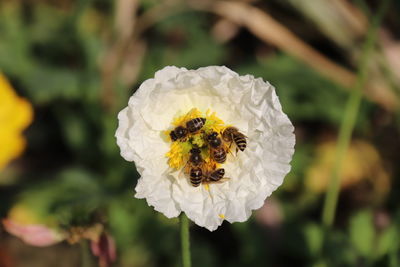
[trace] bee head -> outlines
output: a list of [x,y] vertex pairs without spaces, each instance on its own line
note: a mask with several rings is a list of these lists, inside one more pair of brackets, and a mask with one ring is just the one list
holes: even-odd
[[217,132],[213,132],[207,136],[207,139],[210,141],[214,139],[217,139],[215,138],[219,135],[218,134]]
[[191,154],[200,154],[201,152],[199,148],[197,147],[193,147],[190,151]]
[[170,137],[172,141],[176,141],[178,138],[175,132],[176,131],[171,131],[170,133]]

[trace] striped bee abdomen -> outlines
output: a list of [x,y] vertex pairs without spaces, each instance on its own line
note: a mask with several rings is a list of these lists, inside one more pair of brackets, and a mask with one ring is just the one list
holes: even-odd
[[212,148],[211,151],[212,158],[218,163],[224,163],[226,160],[226,152],[224,148],[223,147],[220,147],[216,148]]
[[210,181],[218,181],[222,179],[225,174],[225,170],[222,168],[218,168],[220,169],[217,169],[210,174],[208,178],[209,178]]
[[240,133],[235,133],[237,134],[234,134],[233,138],[236,145],[241,151],[244,151],[247,145],[247,142],[244,135]]
[[200,118],[195,118],[187,122],[186,125],[187,128],[190,133],[194,133],[200,130],[204,125],[206,120],[205,118],[202,118],[198,117]]
[[200,185],[202,181],[203,177],[202,169],[199,167],[195,167],[190,170],[190,182],[192,186],[196,187]]

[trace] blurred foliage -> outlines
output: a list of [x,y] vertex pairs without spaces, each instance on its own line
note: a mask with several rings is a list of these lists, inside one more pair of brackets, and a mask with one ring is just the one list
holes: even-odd
[[[398,176],[399,116],[385,111],[375,103],[365,100],[358,116],[355,135],[361,138],[374,156],[372,161],[360,156],[358,164],[349,163],[358,176],[348,188],[344,188],[339,203],[339,211],[334,233],[327,235],[319,222],[324,190],[309,190],[309,168],[318,165],[323,156],[319,151],[321,144],[336,137],[338,127],[341,121],[348,90],[322,76],[303,62],[264,43],[242,28],[231,38],[221,43],[211,32],[219,18],[208,13],[191,10],[185,6],[178,12],[172,12],[151,22],[149,28],[137,39],[146,47],[142,51],[120,49],[138,60],[138,65],[129,70],[134,82],[126,82],[117,75],[120,66],[115,64],[115,73],[107,74],[108,56],[118,54],[113,50],[119,37],[113,21],[116,15],[115,5],[124,1],[93,0],[89,1],[43,1],[1,1],[0,6],[0,70],[9,78],[19,95],[26,97],[34,105],[35,115],[33,124],[26,132],[28,147],[24,156],[0,173],[0,180],[7,178],[8,183],[0,186],[0,215],[4,218],[15,203],[25,203],[36,213],[44,217],[51,216],[61,228],[102,223],[116,240],[118,255],[116,266],[180,266],[177,219],[168,220],[148,206],[145,201],[134,199],[134,186],[139,176],[132,163],[126,162],[120,157],[114,136],[117,125],[117,113],[126,103],[129,96],[139,84],[165,65],[174,65],[193,68],[209,65],[226,65],[241,74],[251,74],[269,81],[275,86],[284,110],[295,124],[297,143],[291,172],[277,193],[282,216],[278,226],[272,227],[252,218],[247,223],[225,224],[213,234],[194,225],[191,230],[193,266],[341,266],[398,266],[398,241],[400,220],[396,190],[399,184],[394,178]],[[381,172],[390,177],[391,185],[380,193],[378,203],[369,197],[371,184],[362,183],[367,178],[374,182]],[[319,34],[311,40],[314,45],[334,56],[341,52]],[[143,0],[138,3],[138,14],[143,15],[159,5],[155,0]],[[328,164],[318,168],[313,179],[327,179],[331,170]],[[280,14],[286,10],[279,4],[258,3]],[[370,171],[362,164],[370,163],[377,172]],[[394,18],[390,25],[400,27],[398,18]],[[316,29],[304,28],[312,35]],[[61,254],[60,259],[69,261]]]
[[[347,95],[344,88],[320,76],[313,70],[291,57],[284,55],[276,55],[263,60],[259,60],[252,64],[244,64],[238,69],[239,73],[244,74],[250,73],[256,77],[262,77],[267,80],[276,87],[278,95],[284,110],[291,119],[298,122],[307,122],[320,123],[329,126],[333,126],[337,127],[340,123],[343,116],[343,104],[345,103]],[[362,130],[368,125],[368,119],[373,108],[370,103],[366,103],[359,115],[358,128]]]
[[[200,66],[218,65],[223,61],[225,52],[224,47],[216,42],[208,32],[207,28],[207,16],[200,13],[188,12],[168,18],[161,24],[157,24],[154,30],[157,32],[157,37],[166,40],[167,45],[155,41],[150,45],[149,49],[154,52],[149,54],[144,63],[142,74],[143,79],[151,78],[160,66],[172,65],[179,66],[184,66],[189,69],[196,68]],[[203,56],[206,51],[207,56]]]

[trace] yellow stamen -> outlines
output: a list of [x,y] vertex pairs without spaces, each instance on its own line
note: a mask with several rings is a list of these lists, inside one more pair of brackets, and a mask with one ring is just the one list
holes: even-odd
[[170,150],[166,153],[166,157],[170,160],[168,160],[169,166],[175,169],[179,169],[185,165],[185,160],[188,156],[188,154],[191,148],[190,144],[187,142],[172,142]]
[[219,214],[219,216],[221,219],[225,219],[225,215],[223,214]]
[[211,113],[212,112],[208,109],[206,112],[206,119],[207,119],[204,127],[210,131],[214,131],[218,133],[221,133],[224,128],[226,128],[224,121],[217,117],[215,112]]

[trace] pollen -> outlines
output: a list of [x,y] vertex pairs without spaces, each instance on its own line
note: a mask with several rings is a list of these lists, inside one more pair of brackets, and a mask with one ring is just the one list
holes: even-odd
[[201,134],[197,134],[192,137],[193,138],[192,140],[192,144],[198,146],[198,147],[202,147],[205,146],[205,142],[204,139],[203,139]]
[[178,169],[182,168],[185,164],[185,159],[187,160],[189,152],[191,148],[191,145],[187,142],[173,142],[169,151],[169,152],[166,153],[166,157],[168,158],[168,163],[171,168]]
[[218,215],[221,219],[225,219],[225,215],[224,214],[220,214]]

